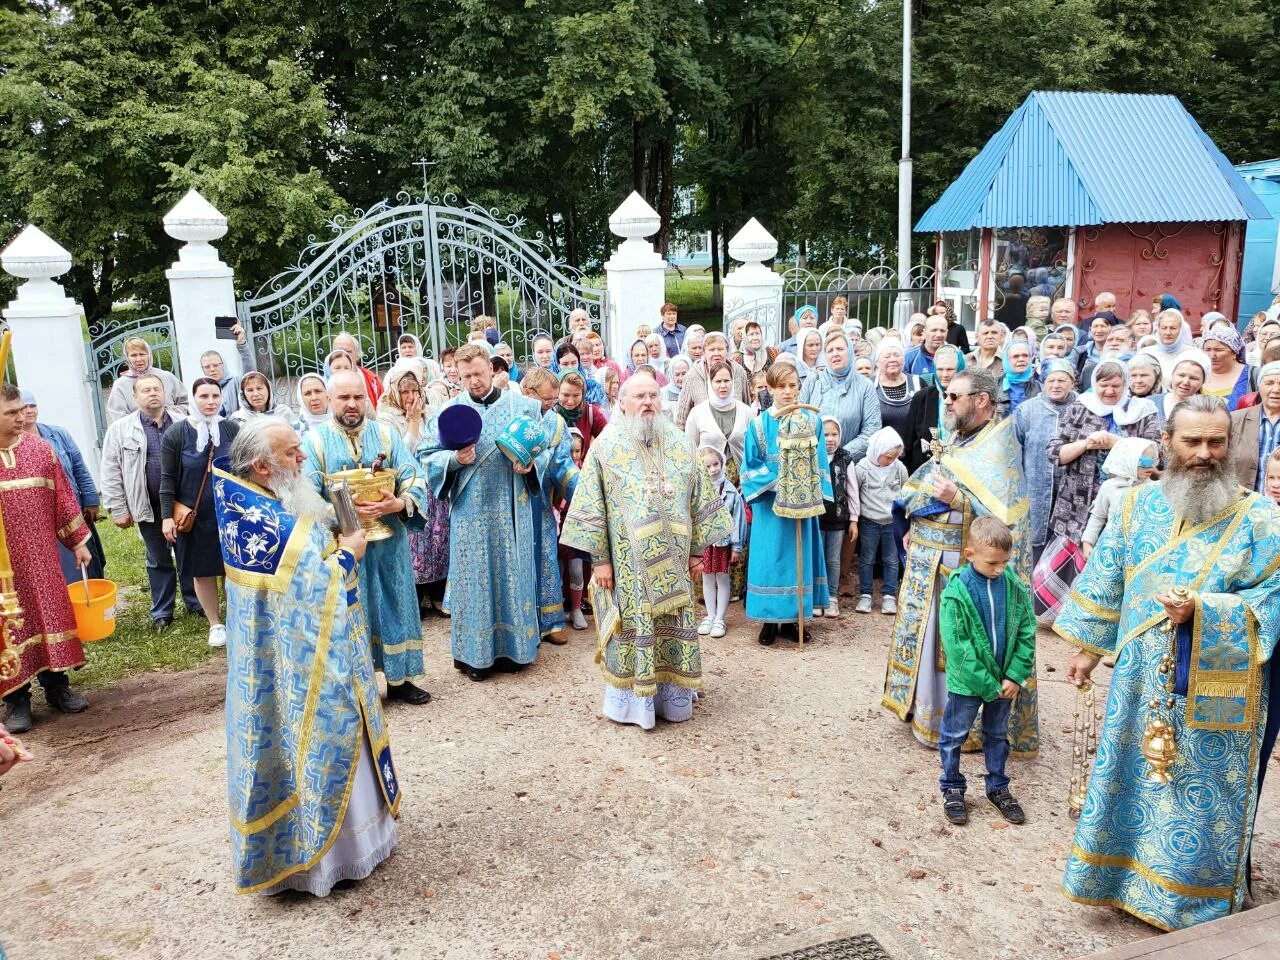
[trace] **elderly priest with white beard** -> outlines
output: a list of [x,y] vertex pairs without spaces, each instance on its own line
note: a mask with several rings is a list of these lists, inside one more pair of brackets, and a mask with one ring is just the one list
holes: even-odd
[[359,597],[357,565],[366,548],[363,531],[335,537],[332,512],[300,468],[305,459],[296,433],[285,420],[261,416],[242,427],[227,457],[214,462],[214,495],[226,576],[228,644],[226,707],[227,773],[234,881],[237,891],[273,894],[290,888],[325,897],[339,881],[365,879],[395,846],[399,794]]
[[658,716],[668,721],[686,721],[692,716],[695,693],[701,686],[701,657],[691,577],[700,568],[704,548],[731,534],[732,521],[688,437],[660,414],[659,386],[652,377],[638,372],[625,382],[619,397],[623,411],[590,446],[562,532],[561,543],[591,554],[593,568],[591,593],[598,636],[598,655],[605,683],[604,714],[614,721],[652,729]]
[[1080,650],[1068,665],[1068,681],[1083,685],[1102,656],[1116,657],[1095,763],[1065,873],[1064,888],[1069,898],[1086,904],[1118,907],[1163,930],[1183,928],[1241,911],[1249,875],[1249,853],[1258,796],[1280,714],[1273,655],[1280,630],[1280,511],[1269,501],[1240,487],[1229,450],[1232,422],[1220,398],[1195,395],[1174,407],[1163,435],[1169,466],[1161,481],[1135,487],[1118,506],[1055,622],[1055,631]]

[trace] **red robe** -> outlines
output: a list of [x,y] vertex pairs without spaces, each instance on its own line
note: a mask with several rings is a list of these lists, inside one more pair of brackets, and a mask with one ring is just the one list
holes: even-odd
[[371,370],[362,366],[357,368],[361,374],[365,382],[367,395],[371,409],[376,409],[383,392],[383,384],[377,375]]
[[0,506],[24,625],[12,637],[22,665],[17,677],[0,682],[0,696],[21,687],[45,670],[67,671],[86,662],[65,583],[59,566],[58,541],[73,550],[88,541],[90,534],[71,487],[49,442],[26,432],[14,446],[0,450]]

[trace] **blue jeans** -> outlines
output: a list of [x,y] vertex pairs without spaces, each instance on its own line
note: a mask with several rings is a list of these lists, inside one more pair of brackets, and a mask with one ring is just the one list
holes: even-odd
[[954,789],[966,790],[966,780],[960,771],[961,749],[967,738],[980,709],[982,713],[983,752],[986,765],[985,787],[988,794],[1008,788],[1009,780],[1005,773],[1005,766],[1009,752],[1008,727],[1012,700],[998,699],[984,704],[981,698],[948,692],[940,730],[939,749],[943,772],[940,783],[943,792]]
[[847,535],[847,527],[842,530],[821,530],[825,554],[826,574],[830,595],[833,600],[838,597],[839,584],[841,569],[841,557],[842,547]]
[[892,523],[879,523],[864,518],[859,520],[859,568],[860,594],[869,596],[872,592],[874,566],[877,559],[881,562],[883,575],[882,592],[883,596],[896,596],[899,584],[899,561]]

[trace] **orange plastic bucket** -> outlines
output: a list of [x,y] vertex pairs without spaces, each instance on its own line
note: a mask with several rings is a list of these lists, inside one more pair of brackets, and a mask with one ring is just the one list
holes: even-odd
[[83,643],[103,640],[111,636],[115,630],[117,586],[114,582],[103,579],[89,579],[68,585],[68,593],[73,609],[79,638]]

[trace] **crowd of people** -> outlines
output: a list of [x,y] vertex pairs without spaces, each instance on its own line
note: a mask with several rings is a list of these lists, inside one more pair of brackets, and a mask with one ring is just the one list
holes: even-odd
[[[1266,665],[1280,626],[1269,540],[1280,531],[1280,306],[1237,329],[1220,313],[1200,317],[1198,337],[1171,294],[1121,319],[1114,296],[1101,293],[1082,318],[1074,301],[1027,297],[1022,326],[982,318],[970,335],[944,300],[895,329],[863,330],[844,298],[796,309],[784,338],[745,318],[720,331],[682,324],[672,303],[613,360],[585,310],[571,313],[564,336],[536,333],[522,363],[490,317],[476,319],[467,343],[431,355],[407,332],[388,371],[369,369],[356,336],[339,334],[284,404],[235,328],[244,373],[231,378],[213,351],[187,389],[155,365],[144,340],[125,343],[127,367],[111,391],[99,489],[66,433],[40,422],[34,396],[0,393],[0,454],[28,482],[16,511],[0,476],[8,542],[21,541],[22,672],[5,694],[8,735],[31,729],[31,680],[58,711],[85,709],[66,674],[84,662],[63,586],[104,561],[93,526],[102,511],[143,538],[155,630],[172,625],[180,591],[188,615],[207,617],[209,645],[228,648],[228,770],[238,890],[327,892],[337,882],[366,875],[393,847],[399,791],[373,674],[384,673],[388,700],[425,705],[422,618],[448,617],[453,666],[475,683],[532,666],[542,643],[563,644],[595,621],[605,717],[644,728],[692,717],[701,683],[701,637],[724,638],[731,605],[739,601],[760,645],[802,640],[809,621],[849,619],[839,597],[854,597],[853,615],[894,617],[882,704],[940,755],[943,815],[956,826],[969,820],[960,752],[983,750],[986,797],[1009,823],[1025,822],[1005,761],[1037,753],[1036,620],[1079,646],[1069,677],[1083,685],[1103,657],[1115,670],[1105,738],[1134,751],[1161,617],[1177,627],[1168,700],[1188,696],[1185,741],[1229,729],[1231,756],[1268,756],[1280,710],[1264,711]],[[1240,908],[1244,856],[1189,864],[1143,852],[1162,824],[1202,817],[1165,793],[1144,823],[1122,822],[1117,797],[1151,790],[1108,751],[1091,786],[1066,879],[1070,897],[1120,906],[1162,927],[1178,927]],[[1242,770],[1232,804],[1245,853],[1261,769]],[[344,527],[334,483],[357,472],[378,482]],[[1232,566],[1194,577],[1217,537],[1232,543]],[[1181,571],[1195,600],[1170,592]],[[10,523],[44,531],[23,543]],[[281,754],[307,730],[298,758]],[[325,776],[305,776],[312,758]]]

